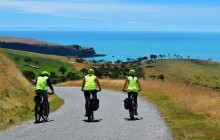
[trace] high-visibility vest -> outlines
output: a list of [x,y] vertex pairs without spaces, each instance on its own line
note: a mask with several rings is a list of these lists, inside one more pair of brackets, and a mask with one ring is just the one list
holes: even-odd
[[37,79],[37,83],[35,89],[38,90],[46,90],[47,82],[48,77],[46,76],[42,77],[38,77]]
[[96,76],[92,75],[86,75],[85,78],[85,83],[84,90],[91,91],[91,90],[95,90],[96,88],[96,81],[95,83]]
[[136,77],[129,76],[128,79],[128,85],[127,92],[138,92],[137,86],[137,82],[138,78]]

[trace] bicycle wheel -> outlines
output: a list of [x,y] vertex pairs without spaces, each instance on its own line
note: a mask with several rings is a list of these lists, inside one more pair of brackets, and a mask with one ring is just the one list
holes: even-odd
[[48,115],[49,117],[49,112],[50,108],[49,101],[47,104],[43,103],[43,108],[42,117],[44,121],[47,121]]
[[129,110],[130,118],[133,119],[134,119],[134,117],[135,105],[134,100],[132,100],[132,104],[130,109]]
[[35,109],[35,122],[40,122],[41,116],[40,103],[36,103],[35,107],[34,111]]
[[88,121],[92,121],[93,119],[93,112],[91,102],[89,99],[88,104],[88,108],[87,106],[88,111],[87,109],[88,117]]

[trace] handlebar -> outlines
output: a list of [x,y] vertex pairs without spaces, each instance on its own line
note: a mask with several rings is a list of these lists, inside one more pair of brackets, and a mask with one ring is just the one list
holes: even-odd
[[[127,90],[122,90],[122,92],[127,92]],[[138,91],[141,91],[139,88]]]
[[[97,90],[97,89],[94,91],[99,92],[103,90]],[[86,90],[80,90],[84,92]]]

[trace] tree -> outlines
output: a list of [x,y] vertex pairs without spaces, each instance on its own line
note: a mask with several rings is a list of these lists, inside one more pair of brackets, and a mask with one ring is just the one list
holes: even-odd
[[63,66],[61,66],[58,71],[61,72],[62,76],[64,76],[64,75],[67,71],[67,69]]
[[38,62],[38,61],[34,61],[35,67],[40,64]]
[[119,64],[123,62],[122,61],[118,59],[119,60],[115,61],[115,64]]
[[158,77],[158,79],[164,81],[164,79],[165,79],[163,74],[160,74]]
[[33,59],[29,57],[25,57],[27,58],[24,58],[24,60],[27,64],[28,62],[29,67],[30,65],[30,63],[33,62]]
[[114,66],[112,70],[112,72],[110,76],[112,78],[119,78],[120,74],[120,68],[119,68],[115,66]]
[[139,79],[140,78],[144,77],[144,73],[145,73],[143,69],[144,68],[138,67],[136,69],[135,67],[136,75]]
[[54,72],[50,72],[50,78],[58,78],[57,74]]
[[149,57],[145,56],[144,55],[143,60],[147,60],[148,58]]
[[30,81],[33,81],[31,80],[35,79],[36,75],[33,71],[22,71],[23,75]]
[[145,62],[149,65],[148,67],[150,67],[151,62],[152,64],[153,62],[153,60],[149,60]]
[[15,60],[18,66],[18,63],[21,57],[15,57]]
[[79,71],[83,73],[83,75],[87,75],[86,74],[88,70],[85,68],[83,68]]
[[67,78],[71,80],[76,80],[78,78],[77,74],[72,72],[68,72],[67,74]]

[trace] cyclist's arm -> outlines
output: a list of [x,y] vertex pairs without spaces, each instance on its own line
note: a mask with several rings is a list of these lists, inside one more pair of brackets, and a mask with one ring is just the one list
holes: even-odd
[[140,92],[142,90],[141,87],[139,80],[137,80],[137,82],[139,90]]
[[37,84],[38,77],[35,81],[35,87]]
[[48,78],[47,80],[47,84],[50,88],[52,92],[53,93],[54,93],[54,89],[52,85],[50,80]]
[[98,86],[99,90],[100,91],[101,91],[101,87],[99,82],[97,78],[96,77],[95,81]]
[[85,77],[83,80],[83,84],[81,88],[81,91],[83,91],[85,84]]
[[127,78],[123,87],[123,91],[124,91],[128,82],[128,80]]

